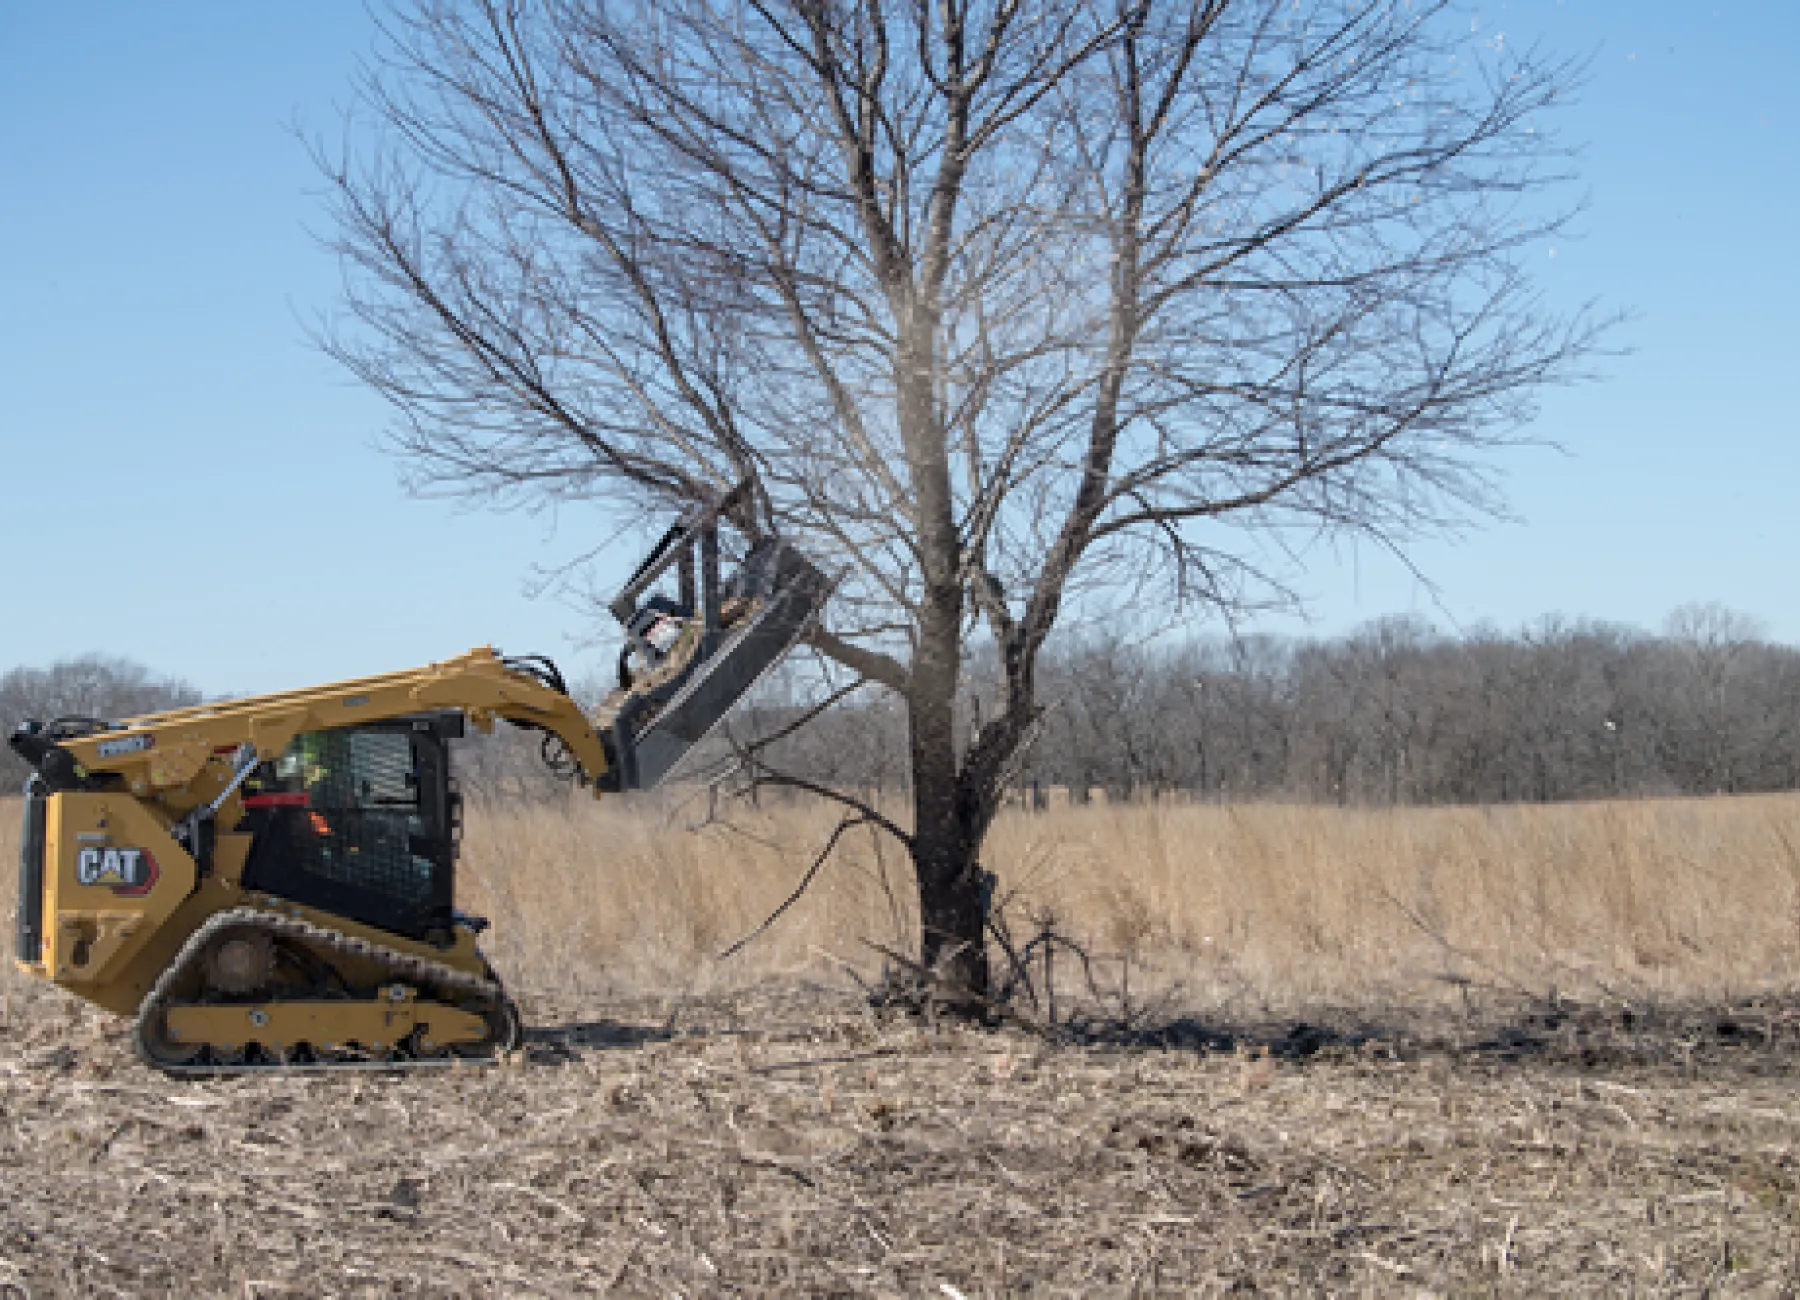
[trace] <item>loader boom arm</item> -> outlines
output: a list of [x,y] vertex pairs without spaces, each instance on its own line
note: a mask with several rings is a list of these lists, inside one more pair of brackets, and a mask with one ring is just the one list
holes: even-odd
[[[597,786],[609,767],[604,744],[593,724],[573,700],[526,661],[504,659],[491,648],[479,648],[454,658],[405,671],[129,718],[77,738],[52,739],[15,735],[13,747],[30,759],[50,788],[78,788],[97,779],[114,778],[136,797],[158,801],[174,817],[218,799],[248,758],[241,747],[250,746],[257,761],[276,758],[299,734],[441,710],[459,710],[481,731],[490,731],[498,718],[551,733],[566,747],[583,782]],[[231,765],[212,761],[226,754],[240,757]]]

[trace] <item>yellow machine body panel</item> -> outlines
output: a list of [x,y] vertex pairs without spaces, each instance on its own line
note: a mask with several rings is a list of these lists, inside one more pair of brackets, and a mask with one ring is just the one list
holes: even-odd
[[42,965],[55,982],[98,989],[118,980],[150,938],[195,890],[195,863],[144,805],[126,794],[68,792],[48,802],[46,830],[46,912],[54,921],[44,932]]
[[489,1030],[483,1017],[436,1001],[421,1001],[409,995],[363,1002],[321,1000],[175,1007],[167,1015],[167,1035],[173,1042],[222,1043],[231,1051],[254,1041],[280,1054],[304,1043],[333,1048],[341,1041],[363,1044],[370,1052],[386,1053],[416,1034],[423,1034],[422,1049],[428,1053],[443,1047],[479,1043]]

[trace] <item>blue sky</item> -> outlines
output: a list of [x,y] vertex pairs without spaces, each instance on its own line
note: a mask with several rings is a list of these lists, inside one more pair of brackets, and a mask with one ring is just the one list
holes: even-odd
[[[377,442],[387,411],[308,343],[305,323],[334,301],[337,269],[308,232],[324,223],[317,181],[293,123],[330,130],[372,29],[361,3],[30,4],[0,0],[0,552],[0,669],[96,650],[123,654],[219,693],[260,690],[409,665],[489,642],[597,668],[591,624],[565,600],[529,595],[534,567],[558,565],[610,535],[601,515],[493,515],[407,496]],[[1418,546],[1413,558],[1440,589],[1435,599],[1387,556],[1318,555],[1303,584],[1313,597],[1311,622],[1270,621],[1266,628],[1337,633],[1380,614],[1417,612],[1447,629],[1489,620],[1508,628],[1550,612],[1655,626],[1677,604],[1710,599],[1761,619],[1776,638],[1800,643],[1800,425],[1785,382],[1794,368],[1800,283],[1800,93],[1790,62],[1800,43],[1800,3],[1750,0],[1727,6],[1636,0],[1520,0],[1469,7],[1484,32],[1595,56],[1591,82],[1562,128],[1585,145],[1583,238],[1542,249],[1542,282],[1559,304],[1595,298],[1635,313],[1600,384],[1550,394],[1531,434],[1563,449],[1519,449],[1500,461],[1518,523],[1485,527],[1459,543]]]

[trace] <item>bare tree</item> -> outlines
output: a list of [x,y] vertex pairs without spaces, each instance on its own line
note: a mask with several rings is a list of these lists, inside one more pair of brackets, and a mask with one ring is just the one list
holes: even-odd
[[1675,697],[1686,705],[1680,720],[1671,726],[1672,755],[1682,755],[1687,783],[1719,793],[1733,793],[1741,788],[1772,717],[1766,702],[1757,700],[1750,687],[1758,678],[1766,678],[1766,630],[1758,621],[1714,603],[1683,605],[1670,613],[1664,628],[1676,654],[1669,666]]
[[[757,487],[742,524],[782,532],[849,569],[817,648],[904,702],[913,818],[904,836],[920,884],[924,963],[978,994],[988,986],[981,845],[1010,767],[1041,713],[1036,665],[1063,616],[1149,601],[1231,612],[1284,596],[1283,550],[1320,532],[1358,534],[1387,547],[1497,507],[1482,455],[1517,435],[1541,386],[1571,377],[1596,337],[1590,320],[1555,318],[1534,295],[1523,258],[1565,220],[1542,196],[1565,172],[1548,118],[1573,79],[1570,65],[1476,41],[1448,5],[1427,0],[914,0],[474,0],[466,6],[423,0],[392,15],[341,156],[327,158],[350,315],[329,346],[400,410],[395,439],[421,487],[520,501],[590,499],[624,511],[688,500],[748,475]],[[991,647],[993,708],[959,732],[955,706],[972,645]]]

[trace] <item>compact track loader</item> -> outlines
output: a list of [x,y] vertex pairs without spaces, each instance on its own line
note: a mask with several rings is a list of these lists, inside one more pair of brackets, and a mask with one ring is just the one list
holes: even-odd
[[[640,566],[611,608],[626,630],[618,690],[592,718],[574,702],[554,665],[540,657],[505,658],[488,648],[408,671],[120,720],[73,718],[21,723],[8,742],[34,769],[26,787],[16,929],[18,965],[116,1013],[135,1016],[134,1045],[142,1060],[166,1073],[416,1066],[492,1056],[521,1042],[519,1015],[477,945],[486,922],[456,909],[453,882],[463,816],[451,755],[467,723],[488,732],[500,721],[541,732],[546,761],[598,793],[653,787],[802,636],[828,594],[824,576],[788,544],[770,537],[752,542],[734,573],[721,580],[719,528],[737,493],[687,514]],[[673,568],[678,582],[674,595],[649,594]]]

